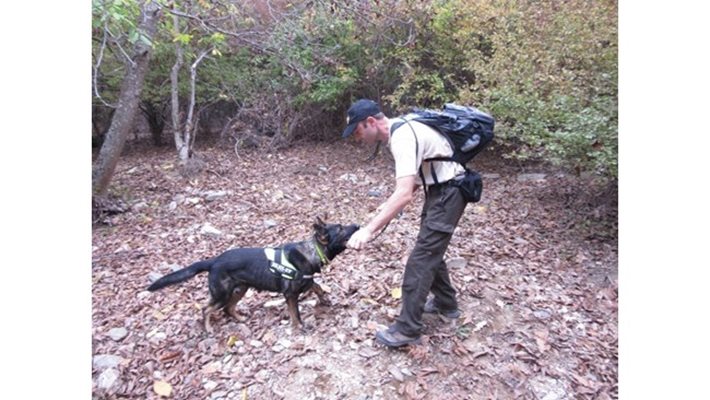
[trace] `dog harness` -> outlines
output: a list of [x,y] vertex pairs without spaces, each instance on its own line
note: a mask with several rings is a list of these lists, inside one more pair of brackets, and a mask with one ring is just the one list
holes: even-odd
[[[265,255],[269,262],[269,271],[274,274],[288,280],[301,279],[312,279],[314,275],[305,275],[288,260],[282,248],[264,248]],[[329,262],[317,240],[314,240],[314,246],[322,264],[326,266]]]
[[300,271],[294,266],[290,262],[285,255],[283,249],[279,248],[265,248],[264,250],[266,257],[270,262],[269,267],[270,272],[287,280],[293,280],[298,278],[307,279],[312,278],[314,275],[302,275]]

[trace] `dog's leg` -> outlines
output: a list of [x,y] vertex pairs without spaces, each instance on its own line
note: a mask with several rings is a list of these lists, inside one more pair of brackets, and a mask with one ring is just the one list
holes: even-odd
[[229,300],[225,306],[224,311],[229,315],[236,320],[238,320],[236,309],[237,304],[245,294],[248,290],[248,286],[244,285],[240,285],[235,288]]
[[210,324],[209,318],[211,313],[215,311],[215,310],[219,308],[217,305],[210,302],[207,306],[204,307],[202,311],[203,315],[203,323],[205,331],[209,333],[213,333],[213,330]]
[[310,328],[302,322],[298,306],[298,295],[292,296],[286,298],[292,326],[295,329],[299,329],[303,331]]
[[328,298],[327,293],[323,289],[318,283],[314,282],[312,288],[315,293],[318,297],[319,303],[325,306],[329,306],[332,304]]

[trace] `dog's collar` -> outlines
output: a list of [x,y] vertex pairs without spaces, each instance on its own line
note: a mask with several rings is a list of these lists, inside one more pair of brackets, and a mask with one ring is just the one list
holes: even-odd
[[327,265],[328,264],[330,260],[326,257],[322,248],[319,242],[315,237],[314,239],[314,246],[322,264]]

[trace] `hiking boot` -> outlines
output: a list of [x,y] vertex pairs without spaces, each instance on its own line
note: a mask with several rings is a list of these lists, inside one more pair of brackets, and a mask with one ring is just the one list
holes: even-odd
[[392,327],[376,332],[376,340],[380,343],[386,346],[394,348],[403,346],[411,344],[417,344],[421,343],[421,335],[415,336],[408,336],[403,334]]
[[443,310],[438,307],[434,302],[434,298],[429,298],[425,304],[423,310],[424,313],[435,314],[439,314],[445,317],[450,319],[454,319],[458,318],[461,314],[458,309],[447,310]]

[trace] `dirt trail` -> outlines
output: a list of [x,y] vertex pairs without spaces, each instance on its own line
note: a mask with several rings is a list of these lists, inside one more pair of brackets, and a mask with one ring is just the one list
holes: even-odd
[[329,290],[332,307],[317,306],[313,294],[301,301],[302,316],[314,329],[306,334],[290,331],[287,309],[278,295],[250,291],[239,305],[240,321],[221,316],[214,319],[215,334],[204,334],[199,324],[200,308],[207,300],[206,275],[200,275],[183,284],[153,293],[144,290],[155,277],[236,246],[266,246],[309,238],[314,218],[327,212],[329,221],[362,223],[393,189],[393,167],[387,154],[367,164],[368,150],[345,143],[298,147],[274,154],[240,154],[212,148],[201,150],[210,170],[189,182],[179,176],[171,149],[133,151],[121,160],[113,185],[131,207],[131,211],[106,217],[106,225],[95,225],[92,236],[93,390],[95,398],[156,398],[167,389],[175,399],[466,399],[513,398],[540,399],[617,398],[617,264],[616,203],[598,198],[599,188],[587,181],[549,170],[516,168],[488,154],[474,166],[485,175],[483,201],[468,206],[446,256],[464,315],[454,322],[428,316],[423,344],[402,350],[388,350],[373,342],[376,326],[391,324],[401,302],[392,295],[401,282],[404,262],[416,236],[421,199],[409,207],[368,250],[348,251],[338,257],[319,279]]

